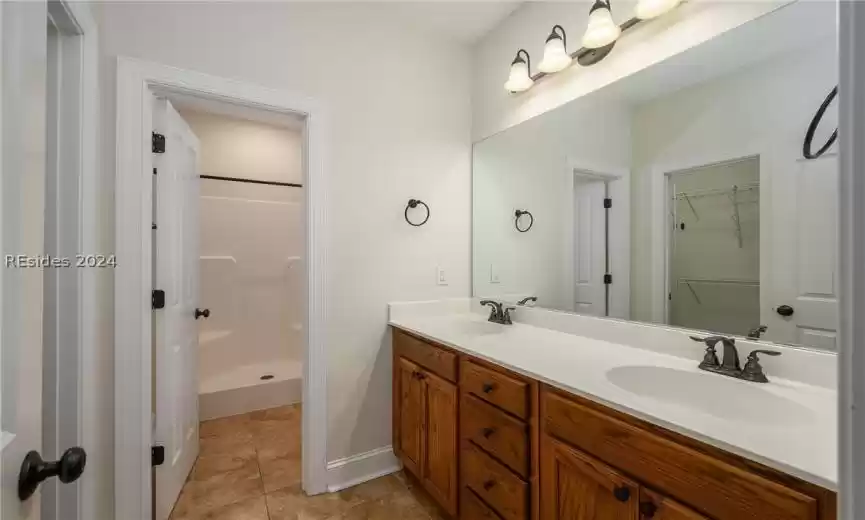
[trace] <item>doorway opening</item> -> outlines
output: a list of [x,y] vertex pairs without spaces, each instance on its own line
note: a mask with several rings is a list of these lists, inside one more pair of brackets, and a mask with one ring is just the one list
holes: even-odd
[[761,323],[760,260],[760,161],[758,156],[674,172],[668,175],[669,222],[668,261],[668,323],[676,326],[746,336],[759,328]]
[[[153,312],[155,442],[165,450],[165,460],[154,471],[154,509],[157,520],[213,513],[234,503],[302,484],[301,409],[306,303],[304,288],[304,118],[291,114],[276,114],[171,94],[154,100],[153,291],[162,291],[164,305]],[[222,489],[218,482],[243,481],[248,489]]]

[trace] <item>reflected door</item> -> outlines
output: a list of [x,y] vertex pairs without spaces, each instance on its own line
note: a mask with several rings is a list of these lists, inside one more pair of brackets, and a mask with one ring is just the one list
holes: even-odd
[[606,183],[599,180],[577,178],[575,182],[574,226],[575,232],[574,271],[575,293],[574,310],[579,313],[600,316],[608,316],[608,295],[604,277],[608,272],[607,235],[607,217],[604,201],[606,197]]

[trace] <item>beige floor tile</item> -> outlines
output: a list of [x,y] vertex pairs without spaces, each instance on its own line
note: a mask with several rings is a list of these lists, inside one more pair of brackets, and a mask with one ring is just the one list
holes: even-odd
[[346,498],[340,493],[336,493],[307,497],[300,488],[300,486],[296,486],[266,494],[268,511],[270,515],[270,520],[327,520],[345,518],[345,514],[352,508],[360,504],[361,500],[354,498]]
[[226,451],[211,452],[202,446],[200,454],[190,477],[193,480],[205,480],[217,474],[241,469],[250,462],[257,462],[256,453],[252,443],[236,446],[234,450]]
[[187,481],[175,508],[175,515],[181,518],[200,516],[211,512],[221,507],[247,500],[263,495],[264,491],[257,463],[254,459],[249,461],[241,468],[221,473],[215,473],[205,478],[198,480],[194,479]]
[[300,405],[296,404],[252,412],[248,414],[250,422],[288,421],[292,421],[300,423],[302,411]]
[[172,516],[171,520],[268,520],[268,516],[265,497],[263,495],[218,508],[211,511],[202,513],[197,513],[193,512],[191,516]]
[[249,414],[233,416],[200,422],[199,435],[202,439],[211,437],[232,438],[244,437],[248,440],[251,439],[251,424]]
[[302,460],[300,456],[292,456],[280,458],[258,460],[261,473],[264,489],[267,493],[281,489],[301,485]]

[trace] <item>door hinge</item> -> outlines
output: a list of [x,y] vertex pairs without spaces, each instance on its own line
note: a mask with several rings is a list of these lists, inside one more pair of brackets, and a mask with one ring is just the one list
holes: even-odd
[[165,135],[154,132],[152,134],[152,153],[165,153]]
[[163,464],[165,460],[165,450],[164,446],[152,446],[151,453],[152,462],[152,466],[159,466]]
[[610,198],[605,198],[603,203],[603,207],[606,209],[608,209],[612,207],[612,199]]
[[612,274],[605,274],[604,277],[604,284],[612,284]]
[[165,306],[165,292],[162,290],[152,290],[152,309],[163,309]]

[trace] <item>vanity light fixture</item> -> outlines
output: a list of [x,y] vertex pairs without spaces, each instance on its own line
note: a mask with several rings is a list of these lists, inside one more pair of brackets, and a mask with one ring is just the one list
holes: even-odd
[[530,56],[526,50],[520,49],[517,53],[511,65],[509,77],[504,87],[511,92],[521,92],[529,89],[534,83],[530,71]]
[[677,7],[681,2],[681,0],[639,0],[635,9],[635,16],[640,19],[643,20],[651,19],[659,16]]
[[609,0],[596,0],[590,11],[587,28],[582,39],[582,43],[585,48],[592,49],[597,49],[608,46],[616,41],[621,34],[622,30],[613,20]]
[[543,58],[538,68],[541,72],[548,73],[554,73],[566,69],[572,62],[572,58],[567,51],[567,36],[563,27],[559,25],[555,25],[546,40]]

